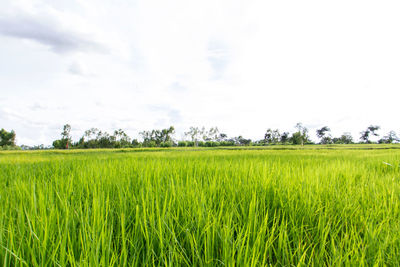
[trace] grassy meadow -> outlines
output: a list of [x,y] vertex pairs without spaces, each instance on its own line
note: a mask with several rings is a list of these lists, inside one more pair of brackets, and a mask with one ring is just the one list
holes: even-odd
[[273,149],[155,149],[0,152],[0,265],[7,266],[245,266],[363,266],[400,266],[400,146],[358,146],[322,146],[314,146],[289,150],[278,146]]

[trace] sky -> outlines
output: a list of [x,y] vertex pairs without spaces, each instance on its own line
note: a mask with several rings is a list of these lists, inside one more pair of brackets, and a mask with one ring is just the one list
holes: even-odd
[[204,0],[200,1],[182,0],[157,1],[153,0],[0,0],[0,128],[17,131],[17,144],[33,145],[42,144],[49,145],[60,136],[63,124],[71,124],[73,139],[77,140],[85,130],[94,127],[110,132],[121,127],[133,138],[138,138],[140,131],[175,126],[177,140],[192,126],[216,127],[230,136],[242,135],[256,140],[262,139],[267,128],[278,128],[282,131],[293,132],[295,123],[300,122],[310,129],[310,134],[315,140],[315,129],[327,125],[335,136],[349,131],[357,140],[361,131],[371,124],[381,126],[381,136],[393,129],[400,134],[399,112],[400,84],[400,1],[343,0],[331,1]]

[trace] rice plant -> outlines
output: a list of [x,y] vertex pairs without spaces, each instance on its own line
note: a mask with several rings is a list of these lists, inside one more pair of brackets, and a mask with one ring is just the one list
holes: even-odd
[[0,265],[7,266],[243,266],[277,266],[400,265],[400,149],[354,149],[337,146],[336,149],[300,149],[296,150],[234,149],[167,149],[19,152],[0,152]]

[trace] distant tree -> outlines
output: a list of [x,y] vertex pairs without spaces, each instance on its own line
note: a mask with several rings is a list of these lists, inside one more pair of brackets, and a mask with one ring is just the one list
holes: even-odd
[[64,140],[66,147],[64,148],[68,149],[70,146],[72,142],[72,139],[70,134],[71,128],[72,127],[68,124],[67,124],[63,126],[63,130],[61,134],[62,138],[62,140]]
[[188,144],[188,142],[184,141],[179,141],[178,143],[178,147],[186,147]]
[[290,133],[288,132],[283,132],[280,137],[280,142],[283,144],[285,144],[289,141],[290,137]]
[[291,139],[292,143],[295,144],[299,144],[303,145],[310,142],[308,135],[308,129],[301,124],[302,123],[297,123],[295,127],[297,130],[297,132],[293,133]]
[[371,143],[370,141],[370,137],[371,135],[375,136],[379,136],[380,135],[376,133],[380,128],[380,126],[375,125],[371,125],[364,131],[360,132],[360,135],[361,133],[360,139],[366,143]]
[[112,138],[115,143],[114,147],[129,147],[131,142],[130,137],[121,129],[119,129],[114,131],[114,134]]
[[352,135],[348,132],[346,132],[342,134],[340,138],[343,144],[351,144],[353,143],[353,139]]
[[96,128],[92,128],[90,129],[85,131],[84,136],[89,140],[95,138],[96,136],[99,131],[100,130]]
[[185,136],[189,138],[192,142],[194,142],[195,146],[197,146],[199,141],[201,140],[205,142],[210,141],[216,142],[220,142],[226,140],[227,136],[227,135],[223,133],[219,133],[219,129],[216,127],[212,127],[208,130],[207,131],[205,127],[198,128],[200,127],[190,127],[189,131],[185,132]]
[[79,140],[78,143],[77,143],[74,145],[78,148],[85,148],[85,140],[83,135]]
[[78,146],[82,146],[85,148],[100,148],[100,146],[98,140],[100,130],[96,128],[90,128],[84,132],[84,135],[79,142],[81,144]]
[[53,147],[57,149],[68,149],[72,144],[72,139],[70,134],[71,128],[72,127],[68,124],[66,124],[63,126],[63,130],[61,133],[61,139],[53,141]]
[[347,132],[343,133],[340,137],[336,137],[332,139],[332,142],[335,144],[352,144],[353,142],[353,138],[350,133]]
[[327,126],[325,126],[321,128],[316,130],[317,137],[321,139],[322,138],[324,137],[327,132],[330,132],[330,128]]
[[167,147],[171,147],[175,144],[171,141],[165,141],[167,142],[162,142],[160,146],[166,148]]
[[227,140],[228,138],[227,134],[223,133],[220,133],[218,137],[217,138],[218,143],[219,142],[223,142]]
[[149,131],[143,131],[138,134],[141,135],[143,140],[143,145],[146,146],[154,139],[153,134],[153,132]]
[[15,145],[16,133],[12,130],[9,132],[2,128],[0,131],[0,147],[5,146],[11,146],[13,147],[17,145]]
[[233,139],[235,144],[240,145],[242,145],[247,146],[251,144],[251,139],[247,139],[242,137],[243,136],[239,136],[234,138]]
[[53,141],[53,143],[52,144],[55,149],[65,149],[66,147],[66,143],[65,143],[60,139]]
[[320,140],[320,144],[332,144],[333,142],[332,138],[330,137],[332,136],[325,136]]
[[280,134],[278,129],[272,130],[270,127],[266,132],[264,136],[264,144],[277,144],[279,142],[280,138]]
[[302,137],[302,134],[299,132],[294,132],[290,138],[290,142],[295,145],[304,145],[304,141]]
[[132,147],[131,140],[129,136],[121,129],[114,131],[113,136],[96,128],[91,128],[85,131],[83,136],[79,140],[78,142],[73,143],[70,133],[71,131],[71,126],[67,123],[63,128],[61,135],[61,139],[53,141],[53,147],[59,149],[64,149],[69,147],[80,148],[82,149],[87,148],[111,148]]
[[162,142],[166,143],[167,142],[172,142],[172,136],[175,132],[175,128],[172,126],[170,126],[170,127],[166,129],[162,129],[161,132],[162,136],[161,134]]
[[51,146],[45,147],[44,144],[40,144],[40,145],[29,146],[25,145],[21,145],[21,149],[24,150],[40,150],[51,149]]
[[272,129],[269,128],[269,130],[268,128],[264,136],[264,144],[268,144],[272,143]]
[[66,139],[70,140],[71,138],[70,134],[71,128],[72,127],[68,124],[67,124],[63,126],[63,130],[61,134],[62,138],[62,139]]
[[214,142],[218,141],[219,133],[219,131],[217,127],[211,127],[207,133],[207,141],[214,141]]
[[166,146],[165,143],[171,144],[172,145],[173,143],[172,136],[175,132],[175,130],[173,126],[168,127],[170,128],[160,130],[144,131],[138,133],[142,136],[143,140],[143,145],[152,147],[155,146],[162,146],[160,145]]
[[187,132],[185,132],[185,136],[189,136],[190,137],[192,142],[194,142],[194,146],[198,146],[198,142],[203,132],[203,130],[202,130],[197,127],[190,127],[189,131]]
[[141,144],[137,139],[133,139],[131,144],[132,144],[133,147],[140,147],[141,145]]
[[394,131],[390,131],[389,133],[377,142],[382,143],[390,144],[394,142],[399,142],[400,140],[397,136],[396,132]]
[[332,143],[332,139],[330,135],[329,134],[327,135],[330,131],[330,128],[327,126],[325,126],[321,128],[316,130],[316,134],[317,136],[320,140],[320,144],[328,144]]
[[113,148],[114,146],[115,141],[114,139],[109,133],[100,131],[97,133],[96,140],[99,148]]

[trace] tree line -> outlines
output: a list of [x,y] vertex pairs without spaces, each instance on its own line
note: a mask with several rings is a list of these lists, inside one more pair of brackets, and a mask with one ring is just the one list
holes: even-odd
[[400,142],[395,131],[391,131],[374,142],[370,138],[380,136],[378,132],[381,126],[373,125],[368,126],[365,130],[360,132],[359,142],[355,141],[350,133],[346,132],[339,136],[333,137],[329,126],[323,126],[315,131],[318,142],[311,141],[309,130],[301,122],[295,125],[295,131],[291,133],[287,131],[282,132],[278,129],[267,129],[262,139],[258,140],[247,139],[242,136],[230,137],[215,127],[208,129],[204,127],[190,127],[188,131],[184,133],[184,140],[178,140],[174,138],[175,130],[173,126],[163,129],[156,129],[145,131],[139,133],[141,140],[136,139],[132,139],[121,129],[116,130],[110,134],[97,128],[91,128],[85,131],[82,137],[77,141],[73,141],[71,135],[71,126],[67,124],[63,126],[60,139],[54,140],[51,147],[47,147],[40,145],[31,147],[23,145],[19,147],[15,145],[16,133],[12,130],[9,132],[4,129],[0,129],[0,149],[44,149],[48,148],[63,149],[73,148],[78,149],[101,148],[126,148],[149,147],[206,147],[229,146],[250,146],[287,145],[328,144],[381,143],[391,144]]
[[188,131],[184,133],[184,140],[178,140],[174,138],[175,130],[173,126],[163,129],[156,129],[140,132],[141,140],[135,139],[131,139],[122,129],[116,130],[111,134],[102,131],[96,128],[92,128],[84,132],[84,134],[77,142],[73,142],[70,133],[72,127],[68,124],[64,125],[61,138],[53,142],[53,147],[58,149],[73,148],[122,148],[145,147],[206,147],[229,146],[248,146],[285,145],[329,144],[381,143],[396,143],[400,141],[395,132],[391,131],[382,137],[376,142],[371,142],[371,137],[375,137],[379,136],[378,131],[380,127],[376,125],[370,125],[364,131],[360,132],[360,142],[355,142],[351,134],[346,132],[339,136],[333,138],[330,128],[326,126],[317,129],[315,133],[319,141],[314,143],[311,139],[308,128],[301,123],[295,125],[296,131],[291,133],[286,131],[282,132],[278,129],[267,129],[263,139],[257,140],[246,139],[242,136],[230,137],[226,134],[219,131],[218,127],[211,127],[209,130],[204,127],[190,127]]

